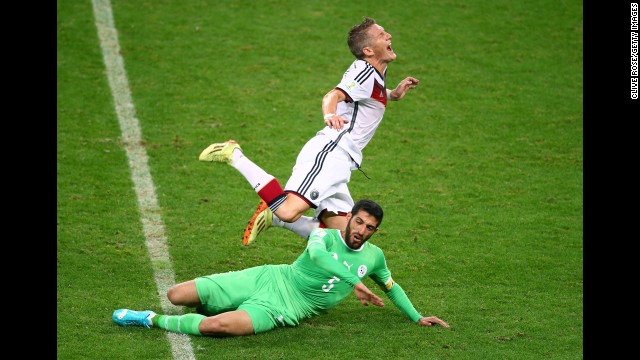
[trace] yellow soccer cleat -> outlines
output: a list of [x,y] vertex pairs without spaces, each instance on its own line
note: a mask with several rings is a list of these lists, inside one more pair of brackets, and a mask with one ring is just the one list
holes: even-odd
[[252,218],[248,223],[244,231],[243,244],[246,246],[253,242],[257,237],[260,233],[268,228],[272,225],[272,219],[273,215],[271,209],[269,208],[264,200],[260,200],[260,202]]
[[215,143],[210,145],[200,153],[199,158],[200,161],[213,162],[222,162],[231,165],[233,158],[233,152],[236,148],[241,150],[240,145],[234,140],[229,140],[223,143]]

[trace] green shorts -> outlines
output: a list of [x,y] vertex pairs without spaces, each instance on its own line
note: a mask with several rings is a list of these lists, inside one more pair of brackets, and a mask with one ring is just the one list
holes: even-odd
[[202,306],[199,311],[204,315],[210,316],[229,311],[238,310],[245,310],[250,316],[256,334],[271,330],[277,327],[292,326],[297,326],[299,322],[297,318],[291,315],[284,302],[281,293],[282,265],[263,265],[242,270],[210,275],[196,278],[195,281],[196,287]]

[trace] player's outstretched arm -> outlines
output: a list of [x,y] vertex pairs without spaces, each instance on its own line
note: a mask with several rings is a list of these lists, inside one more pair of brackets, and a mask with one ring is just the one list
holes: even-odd
[[403,98],[408,91],[418,86],[419,80],[413,77],[407,77],[401,81],[395,89],[389,92],[389,99],[392,100],[397,101]]
[[448,328],[450,327],[448,323],[445,322],[437,317],[433,316],[428,316],[430,317],[423,317],[419,319],[418,324],[422,326],[431,326],[435,324]]

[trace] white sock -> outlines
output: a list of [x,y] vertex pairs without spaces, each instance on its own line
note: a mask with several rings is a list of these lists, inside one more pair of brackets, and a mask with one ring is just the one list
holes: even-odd
[[299,219],[292,223],[288,223],[281,220],[274,214],[273,217],[272,226],[282,227],[291,231],[297,234],[307,240],[311,231],[319,226],[319,221],[315,218],[307,216],[301,216]]
[[232,166],[238,170],[247,180],[255,191],[258,192],[264,186],[271,181],[274,177],[266,172],[261,168],[250,160],[238,149],[234,149]]
[[242,157],[244,156],[244,155],[241,149],[235,148],[232,154],[232,166],[234,166],[234,163]]

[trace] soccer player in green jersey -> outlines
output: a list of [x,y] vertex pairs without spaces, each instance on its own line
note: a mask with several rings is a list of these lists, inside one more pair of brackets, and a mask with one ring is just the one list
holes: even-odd
[[378,229],[383,217],[383,210],[376,202],[366,199],[357,202],[347,216],[348,222],[345,230],[317,228],[312,231],[305,249],[292,264],[264,265],[241,270],[204,276],[175,285],[168,290],[167,296],[173,305],[195,307],[198,312],[181,315],[160,315],[150,310],[142,311],[120,309],[113,311],[112,318],[117,325],[130,326],[158,327],[171,332],[214,337],[251,335],[271,330],[278,327],[297,326],[300,321],[335,307],[352,292],[363,305],[384,306],[384,302],[361,282],[368,275],[386,294],[393,304],[397,307],[412,321],[422,326],[438,325],[449,328],[447,323],[435,316],[423,316],[416,310],[400,285],[393,280],[382,250],[367,241]]

